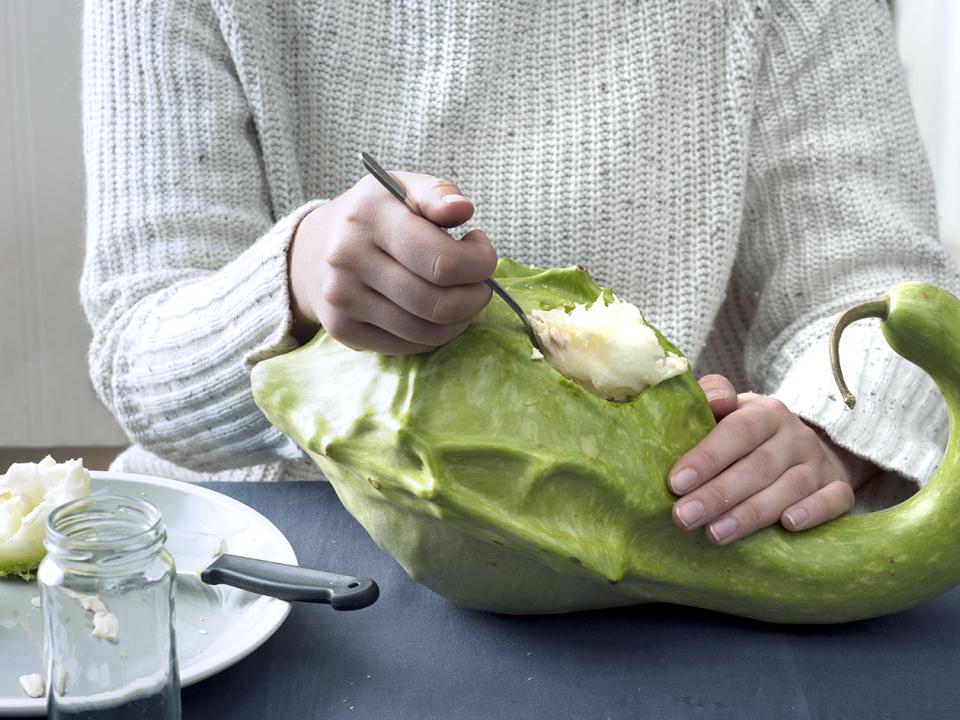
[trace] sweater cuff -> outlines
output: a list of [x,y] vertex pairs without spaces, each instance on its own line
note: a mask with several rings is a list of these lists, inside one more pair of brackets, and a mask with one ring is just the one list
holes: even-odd
[[877,319],[860,321],[844,330],[840,346],[840,361],[848,387],[857,398],[856,408],[849,409],[843,402],[832,375],[829,359],[829,338],[835,317],[823,320],[809,327],[785,346],[771,365],[763,384],[768,392],[781,400],[794,413],[823,429],[835,443],[887,470],[895,472],[922,486],[932,474],[943,456],[949,430],[945,401],[933,382],[921,369],[898,355],[886,344]]
[[279,220],[270,231],[256,246],[255,257],[250,258],[256,273],[260,276],[254,286],[261,289],[259,297],[255,298],[256,318],[251,318],[259,327],[258,337],[262,339],[243,356],[244,367],[249,371],[259,362],[292,350],[298,344],[291,333],[293,321],[289,283],[289,251],[292,240],[300,223],[309,212],[327,201],[313,200],[302,205]]
[[281,459],[300,460],[303,451],[264,420],[250,393],[249,368],[259,359],[288,351],[296,344],[290,332],[292,321],[287,274],[287,251],[299,220],[323,201],[312,201],[283,217],[239,256],[216,273],[172,285],[140,302],[126,323],[114,353],[112,378],[115,416],[130,437],[156,455],[186,467],[202,470],[263,463]]

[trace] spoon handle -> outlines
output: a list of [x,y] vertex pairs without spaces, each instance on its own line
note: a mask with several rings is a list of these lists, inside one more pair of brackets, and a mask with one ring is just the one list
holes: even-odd
[[492,278],[489,278],[485,281],[492,289],[519,317],[532,344],[538,351],[542,350],[539,344],[536,334],[533,330],[525,313],[519,305],[504,289],[501,285]]
[[420,213],[406,202],[406,189],[392,176],[371,156],[367,153],[361,151],[360,155],[362,163],[371,175],[376,179],[399,200],[405,204],[407,204],[409,209],[416,214],[420,216]]

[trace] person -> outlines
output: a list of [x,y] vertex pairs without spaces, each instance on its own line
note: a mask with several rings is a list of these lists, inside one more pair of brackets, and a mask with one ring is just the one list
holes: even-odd
[[[874,323],[850,327],[842,349],[851,387],[864,399],[854,413],[843,407],[827,366],[827,335],[838,312],[905,279],[925,280],[956,292],[960,282],[938,240],[931,178],[914,123],[886,6],[873,0],[752,0],[705,3],[488,3],[475,0],[394,3],[164,0],[148,3],[90,0],[85,9],[83,77],[84,143],[88,177],[87,248],[80,294],[94,334],[88,359],[94,387],[133,443],[113,468],[185,479],[283,480],[322,477],[296,446],[267,423],[252,401],[248,372],[257,361],[294,348],[321,328],[351,348],[387,353],[424,353],[458,335],[491,297],[485,284],[499,255],[537,266],[587,265],[594,278],[637,306],[690,357],[720,424],[669,473],[676,525],[724,545],[777,522],[790,531],[805,530],[850,510],[859,484],[877,468],[916,487],[930,475],[942,452],[947,426],[943,400],[923,372],[891,353]],[[416,217],[363,172],[358,151],[367,150],[394,170],[424,217]]]

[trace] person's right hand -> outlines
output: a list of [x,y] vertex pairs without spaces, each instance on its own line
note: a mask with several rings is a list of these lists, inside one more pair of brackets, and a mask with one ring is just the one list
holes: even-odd
[[458,241],[439,227],[456,227],[473,216],[474,207],[452,182],[421,174],[394,171],[393,175],[407,189],[407,202],[417,208],[423,217],[415,215],[369,175],[363,178],[343,194],[309,212],[297,228],[290,251],[289,274],[295,337],[305,341],[321,326],[330,336],[351,348],[396,355],[428,352],[459,335],[489,300],[491,291],[484,281],[493,275],[498,256],[483,231],[473,230]]

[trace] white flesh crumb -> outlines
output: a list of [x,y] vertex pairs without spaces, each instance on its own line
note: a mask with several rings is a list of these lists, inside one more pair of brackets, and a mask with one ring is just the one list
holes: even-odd
[[106,613],[107,611],[105,605],[99,597],[93,596],[81,596],[77,598],[78,602],[84,610],[96,613]]
[[35,608],[41,608],[41,600],[40,596],[34,596],[36,597],[32,597],[30,601],[32,606]]
[[66,678],[66,672],[64,667],[62,664],[58,664],[56,668],[56,683],[57,693],[62,696],[65,692]]
[[531,354],[531,360],[540,360],[544,359],[543,353],[537,348],[533,346]]
[[92,636],[99,639],[104,639],[117,644],[118,622],[118,618],[114,615],[108,612],[95,612],[93,620],[93,625]]
[[93,596],[78,596],[77,601],[85,611],[94,613],[93,618],[93,629],[91,633],[93,637],[110,641],[116,643],[117,641],[119,622],[117,617],[108,611],[105,605],[99,597]]
[[19,677],[18,680],[25,693],[32,698],[41,698],[44,694],[44,688],[43,679],[40,674],[27,674]]

